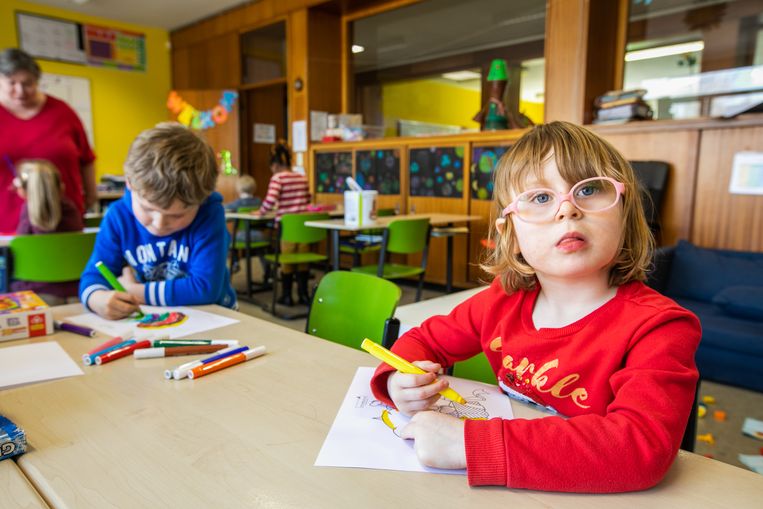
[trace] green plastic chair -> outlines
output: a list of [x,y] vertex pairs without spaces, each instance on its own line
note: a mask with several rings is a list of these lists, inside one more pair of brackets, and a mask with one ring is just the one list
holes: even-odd
[[[392,221],[384,231],[378,264],[356,267],[352,267],[352,271],[376,275],[385,279],[395,279],[419,276],[417,291],[415,301],[420,301],[423,285],[423,281],[427,263],[430,234],[431,230],[428,217],[419,219],[401,219]],[[387,263],[390,254],[413,254],[422,252],[422,260],[419,266],[391,263]]]
[[326,274],[321,280],[313,297],[306,325],[306,333],[354,348],[359,349],[364,337],[388,347],[397,337],[399,323],[393,316],[402,293],[400,288],[392,282],[370,275],[345,271],[334,271]]
[[322,220],[330,218],[327,213],[301,213],[297,214],[286,214],[281,216],[277,231],[277,237],[278,241],[274,243],[274,253],[264,255],[264,259],[272,269],[273,281],[272,303],[269,311],[276,317],[287,319],[301,318],[307,314],[295,315],[282,315],[277,313],[276,306],[278,283],[280,279],[280,268],[284,265],[291,265],[317,263],[322,262],[327,264],[328,256],[314,252],[300,253],[281,253],[281,242],[305,244],[314,244],[326,240],[327,234],[327,229],[307,227],[304,223],[308,221]]
[[[382,242],[383,233],[383,229],[371,229],[367,230],[363,230],[354,235],[340,239],[340,254],[345,254],[352,255],[352,266],[356,267],[361,265],[361,257],[363,254],[380,251]],[[377,217],[387,217],[396,215],[395,208],[385,208],[383,209],[378,209],[376,213]],[[378,240],[373,239],[378,236]]]
[[9,246],[12,258],[12,278],[18,280],[53,283],[79,280],[93,250],[96,232],[73,232],[67,233],[39,234],[18,236],[11,239]]
[[104,215],[102,213],[97,215],[92,215],[84,217],[84,226],[87,228],[99,227],[103,219]]
[[482,382],[494,385],[497,385],[497,381],[496,376],[484,353],[479,354],[467,360],[455,363],[452,370],[452,374],[458,377]]

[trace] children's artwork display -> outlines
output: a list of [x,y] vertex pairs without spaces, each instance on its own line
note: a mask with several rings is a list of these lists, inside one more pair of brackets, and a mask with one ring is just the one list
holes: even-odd
[[464,146],[454,147],[435,147],[411,149],[409,153],[410,191],[410,196],[423,196],[453,198],[461,198],[463,194],[463,182]]
[[316,192],[321,193],[342,194],[345,190],[345,179],[352,176],[352,152],[346,151],[344,152],[315,152],[315,159]]
[[355,154],[356,172],[355,179],[364,190],[376,190],[381,195],[396,195],[400,193],[400,149],[386,149],[384,150],[358,150]]
[[510,146],[481,146],[473,148],[471,162],[470,174],[471,190],[471,196],[473,199],[486,200],[491,200],[493,192],[493,176],[496,165],[499,159],[509,150]]
[[[456,474],[465,474],[465,470],[446,470],[429,468],[420,464],[415,454],[413,441],[400,439],[399,431],[409,422],[409,418],[375,399],[371,392],[369,384],[375,368],[361,366],[357,371],[332,426],[315,462],[315,466],[347,467]],[[496,386],[447,376],[452,388],[468,401],[464,406],[441,397],[433,410],[463,419],[488,419],[496,417],[511,419],[513,415],[509,399]]]
[[140,318],[136,316],[118,320],[108,320],[93,313],[87,313],[66,319],[72,323],[90,328],[111,336],[121,336],[127,328],[133,327],[133,331],[150,331],[155,330],[168,335],[171,339],[188,337],[189,335],[237,323],[238,320],[188,307],[181,307],[170,309],[152,306],[140,306],[145,315]]

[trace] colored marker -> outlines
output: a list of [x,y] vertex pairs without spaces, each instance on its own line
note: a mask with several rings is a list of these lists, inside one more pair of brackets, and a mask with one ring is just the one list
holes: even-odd
[[239,344],[238,340],[219,340],[197,339],[158,339],[153,341],[153,347],[179,347],[183,346],[216,345],[236,346]]
[[110,351],[104,354],[95,357],[95,365],[101,365],[112,361],[129,355],[135,350],[143,348],[149,348],[152,343],[148,340],[144,340],[139,342],[123,346],[119,348]]
[[86,365],[91,365],[96,364],[96,359],[97,357],[108,353],[114,350],[137,343],[135,339],[131,339],[129,340],[122,341],[105,348],[92,354],[87,354],[83,355],[83,363]]
[[82,356],[84,357],[97,353],[105,349],[127,340],[133,337],[132,332],[130,331],[126,331],[120,334],[105,342],[92,349]]
[[[410,374],[424,374],[428,372],[412,364],[408,361],[371,340],[366,338],[361,344],[361,348],[380,360],[384,362],[403,373]],[[466,404],[466,400],[455,391],[449,387],[440,392],[441,395],[457,403]]]
[[238,354],[228,356],[219,360],[196,367],[189,371],[188,376],[191,379],[199,378],[234,365],[245,362],[259,356],[263,355],[266,351],[265,346],[259,346]]
[[96,335],[96,331],[90,328],[56,320],[54,320],[54,327],[57,329],[66,331],[88,337],[93,337]]
[[[116,277],[102,261],[98,261],[95,265],[96,267],[102,275],[112,287],[116,291],[127,293],[126,289],[123,286]],[[140,318],[145,316],[139,307],[136,315]]]
[[204,364],[216,361],[216,360],[248,350],[249,346],[243,346],[239,347],[229,347],[219,351],[216,355],[203,359],[183,364],[172,370],[165,370],[165,378],[169,380],[173,378],[177,380],[185,378],[190,370],[191,369]]
[[197,355],[215,353],[227,347],[223,344],[221,345],[198,345],[184,346],[164,347],[144,348],[134,351],[133,355],[136,359],[153,358],[190,355]]

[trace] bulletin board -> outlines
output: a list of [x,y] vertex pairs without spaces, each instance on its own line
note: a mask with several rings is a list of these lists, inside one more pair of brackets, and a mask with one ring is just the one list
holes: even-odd
[[87,59],[82,42],[82,26],[78,23],[62,19],[21,12],[16,12],[19,47],[31,55],[35,57],[51,60],[82,64],[85,64]]
[[472,152],[470,173],[471,191],[471,195],[472,199],[487,200],[491,200],[493,193],[493,174],[498,160],[512,147],[508,146],[474,146]]
[[48,73],[42,73],[39,83],[39,87],[42,92],[49,94],[66,102],[77,114],[82,123],[91,147],[95,146],[94,140],[92,107],[90,82],[87,78],[54,74]]
[[356,171],[355,180],[365,189],[378,191],[380,195],[396,195],[400,193],[400,149],[387,149],[385,150],[358,150],[355,154]]
[[409,158],[410,185],[409,186],[410,196],[422,196],[452,198],[462,198],[463,194],[464,160],[464,147],[459,145],[454,147],[435,147],[410,149]]
[[352,151],[343,151],[341,152],[315,152],[316,193],[342,194],[346,190],[345,182],[346,178],[352,176]]

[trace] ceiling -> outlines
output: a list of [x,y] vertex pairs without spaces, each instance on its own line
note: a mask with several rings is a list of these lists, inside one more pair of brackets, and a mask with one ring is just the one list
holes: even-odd
[[32,3],[39,4],[122,22],[171,30],[179,28],[245,3],[255,3],[241,0],[92,0],[28,0]]

